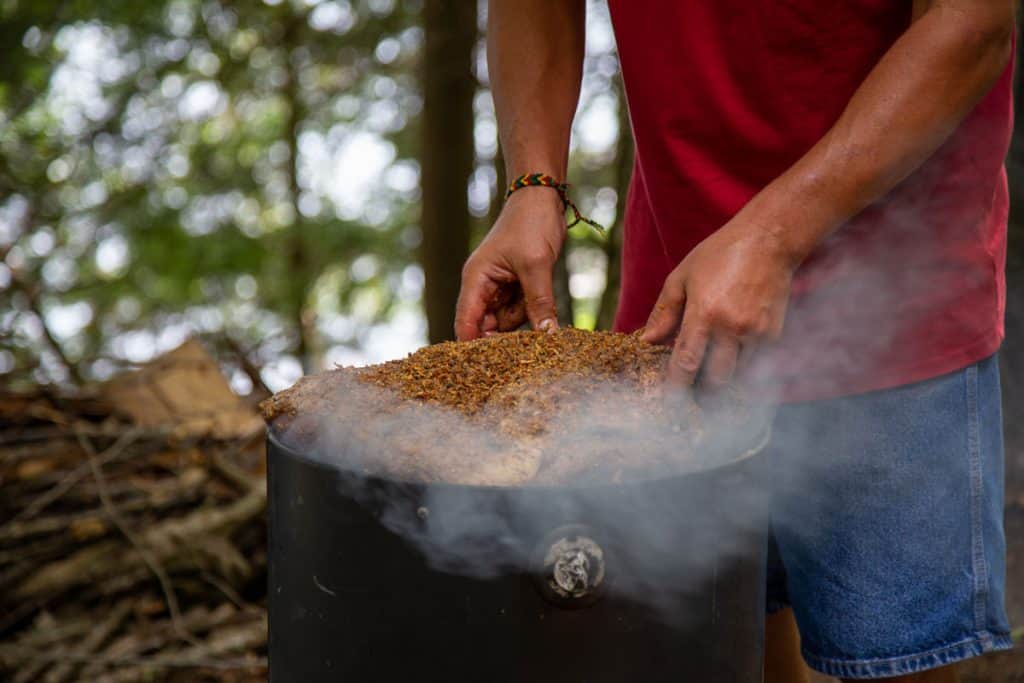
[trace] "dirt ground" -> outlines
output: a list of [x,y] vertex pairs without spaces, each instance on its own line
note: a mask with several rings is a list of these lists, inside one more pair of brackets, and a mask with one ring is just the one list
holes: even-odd
[[[1008,590],[1007,603],[1011,622],[1015,629],[1024,626],[1024,507],[1018,504],[1014,504],[1007,508],[1006,514]],[[994,654],[972,660],[962,665],[961,672],[963,683],[1024,683],[1024,643],[1018,642],[1018,647],[1012,651]],[[818,675],[813,679],[813,683],[834,683],[835,679]]]

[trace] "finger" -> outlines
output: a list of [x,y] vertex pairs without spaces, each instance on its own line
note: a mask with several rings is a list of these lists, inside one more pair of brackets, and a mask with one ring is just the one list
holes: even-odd
[[740,351],[740,343],[736,338],[725,335],[716,335],[712,340],[706,355],[702,383],[706,381],[710,387],[722,387],[730,382],[736,370]]
[[497,330],[501,332],[513,331],[519,329],[527,320],[525,304],[521,293],[519,293],[516,298],[498,308],[495,312],[497,324]]
[[702,364],[709,337],[709,329],[705,322],[701,319],[694,306],[688,306],[685,310],[681,330],[676,340],[670,360],[667,373],[669,382],[681,386],[692,386]]
[[553,292],[552,279],[552,268],[541,266],[532,269],[522,274],[520,278],[524,294],[526,315],[534,329],[541,330],[552,330],[558,328],[556,304]]
[[745,340],[740,343],[739,353],[737,357],[736,368],[734,372],[734,376],[741,375],[748,370],[756,360],[759,343],[755,340]]
[[481,331],[485,334],[490,332],[494,332],[498,330],[498,323],[496,315],[492,312],[485,313],[481,327]]
[[525,305],[521,286],[518,281],[513,281],[498,288],[488,307],[488,311],[493,314],[496,322],[495,330],[499,332],[505,332],[518,329],[526,320]]
[[481,335],[481,325],[487,306],[487,302],[494,294],[495,285],[481,273],[473,270],[468,270],[463,273],[462,284],[456,306],[455,325],[455,334],[457,339],[461,341],[475,339]]
[[670,276],[665,282],[645,326],[641,338],[648,343],[662,344],[667,342],[678,333],[685,305],[685,281]]
[[786,316],[786,302],[782,302],[775,311],[772,312],[772,318],[768,330],[767,338],[773,341],[777,341],[782,337]]

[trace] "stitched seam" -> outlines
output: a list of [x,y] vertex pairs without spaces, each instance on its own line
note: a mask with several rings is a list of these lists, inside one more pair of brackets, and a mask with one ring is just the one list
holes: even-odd
[[804,659],[812,668],[831,676],[860,678],[865,677],[874,678],[880,676],[898,676],[921,671],[949,664],[993,651],[1013,649],[1013,642],[1008,634],[995,634],[986,631],[975,637],[921,653],[889,658],[855,659],[840,659],[820,657],[804,648],[800,648]]
[[982,523],[982,506],[983,488],[980,439],[980,420],[978,402],[978,364],[967,367],[965,375],[968,416],[968,452],[970,476],[970,513],[972,560],[974,628],[979,632],[984,629],[986,620],[987,582],[987,564],[985,559]]
[[[818,655],[801,646],[801,654],[806,658],[825,665],[844,666],[870,666],[903,664],[924,658],[944,655],[976,645],[980,645],[987,651],[993,646],[997,647],[1007,644],[1012,645],[1012,640],[1009,634],[986,632],[951,644],[920,652],[902,656],[859,659],[846,659],[823,657]],[[993,645],[986,646],[986,642]]]

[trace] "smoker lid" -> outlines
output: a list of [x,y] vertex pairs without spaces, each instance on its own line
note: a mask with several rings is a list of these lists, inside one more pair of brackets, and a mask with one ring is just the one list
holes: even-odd
[[368,479],[397,484],[462,489],[491,489],[504,491],[525,489],[536,490],[595,489],[633,485],[722,470],[741,465],[761,453],[769,443],[776,406],[765,404],[752,410],[742,429],[716,429],[705,435],[696,453],[686,459],[685,465],[674,469],[635,477],[620,483],[605,481],[565,484],[530,482],[518,485],[468,484],[445,481],[426,481],[410,477],[398,477],[360,468],[346,454],[335,448],[326,453],[314,448],[297,448],[288,442],[287,436],[273,425],[267,427],[267,441],[273,450],[331,472],[338,472]]
[[772,408],[752,403],[741,387],[731,386],[697,395],[662,382],[668,349],[641,342],[635,335],[564,330],[554,333],[519,332],[471,342],[427,346],[405,359],[365,368],[340,368],[302,378],[297,384],[260,404],[280,443],[307,458],[366,475],[374,473],[387,480],[512,488],[546,486],[580,488],[616,482],[651,480],[711,469],[740,459],[764,445]]

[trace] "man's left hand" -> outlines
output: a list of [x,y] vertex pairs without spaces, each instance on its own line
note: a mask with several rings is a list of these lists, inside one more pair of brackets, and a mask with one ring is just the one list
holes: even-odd
[[714,387],[728,383],[734,375],[741,351],[746,352],[761,340],[778,338],[783,326],[793,272],[798,262],[782,245],[777,233],[746,217],[741,213],[698,245],[669,275],[645,327],[642,339],[654,343],[668,343],[675,338],[668,374],[669,381],[683,386],[692,385],[700,373],[701,383]]

